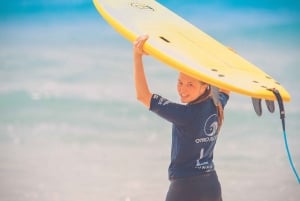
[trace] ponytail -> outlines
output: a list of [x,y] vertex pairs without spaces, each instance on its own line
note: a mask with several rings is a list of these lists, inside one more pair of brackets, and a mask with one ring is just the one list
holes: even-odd
[[217,134],[218,134],[223,123],[224,119],[224,112],[221,102],[219,102],[216,106],[217,110],[218,120],[218,127]]
[[[223,123],[224,117],[224,113],[222,105],[220,101],[219,100],[215,101],[214,100],[213,90],[211,86],[209,84],[206,90],[203,95],[202,95],[194,101],[188,104],[193,104],[202,102],[210,98],[211,98],[214,103],[215,107],[216,105],[218,120],[218,125],[217,134],[218,134]],[[206,84],[202,82],[200,82],[203,84]],[[219,94],[219,91],[218,92]]]

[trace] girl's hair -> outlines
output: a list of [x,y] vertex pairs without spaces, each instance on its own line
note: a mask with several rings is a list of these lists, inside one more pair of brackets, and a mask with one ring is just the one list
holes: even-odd
[[[214,103],[216,107],[217,111],[218,121],[218,127],[217,134],[218,134],[223,123],[224,117],[224,113],[222,105],[220,101],[219,100],[217,104]],[[211,86],[208,84],[204,82],[200,81],[198,81],[202,84],[207,84],[208,87],[207,88],[203,95],[202,94],[199,98],[192,102],[192,103],[196,103],[204,101],[208,99],[208,98],[212,98],[213,95],[212,94]]]
[[[222,105],[220,101],[216,101],[218,102],[216,104],[215,101],[213,101],[215,106],[216,106],[218,119],[218,127],[217,134],[219,134],[220,129],[223,123],[224,117],[224,111]],[[212,98],[212,96],[213,96],[211,87],[208,83],[208,86],[207,91],[209,91],[208,94],[209,92],[209,97]]]
[[223,108],[221,102],[218,102],[217,106],[216,104],[218,116],[218,132],[217,132],[218,134],[223,123],[224,117],[224,113]]

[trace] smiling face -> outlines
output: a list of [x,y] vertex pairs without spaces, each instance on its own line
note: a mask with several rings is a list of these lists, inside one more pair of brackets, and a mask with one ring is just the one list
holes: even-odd
[[188,103],[192,102],[202,95],[206,90],[208,86],[207,84],[203,83],[200,81],[182,73],[180,73],[178,78],[177,89],[179,95],[182,103]]

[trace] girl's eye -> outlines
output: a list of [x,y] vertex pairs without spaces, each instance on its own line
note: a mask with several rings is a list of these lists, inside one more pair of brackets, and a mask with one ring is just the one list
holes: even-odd
[[193,84],[192,83],[188,83],[187,86],[189,87],[193,87]]

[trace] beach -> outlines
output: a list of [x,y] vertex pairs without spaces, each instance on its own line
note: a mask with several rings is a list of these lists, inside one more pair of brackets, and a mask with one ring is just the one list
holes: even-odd
[[[0,18],[0,186],[0,199],[4,201],[94,201],[98,200],[113,201],[164,201],[169,184],[167,171],[170,160],[171,138],[171,124],[161,119],[143,107],[135,98],[132,70],[132,45],[109,26],[99,15],[91,2],[77,0],[71,3],[67,1],[56,2],[40,1],[30,1],[22,5],[12,1]],[[264,5],[246,6],[230,4],[220,5],[216,3],[197,4],[193,0],[191,5],[166,1],[160,1],[223,43],[233,48],[241,55],[261,68],[281,83],[291,93],[292,101],[285,104],[286,112],[286,130],[290,149],[296,168],[300,172],[300,137],[298,131],[300,127],[300,94],[299,90],[300,62],[300,19],[292,5],[284,6],[278,3],[277,7],[268,8]],[[257,117],[253,109],[250,97],[232,93],[225,111],[225,120],[215,149],[214,160],[219,178],[222,186],[223,200],[240,201],[297,201],[300,196],[300,187],[290,167],[285,148],[277,104],[275,113],[271,115],[263,104],[263,116]],[[176,90],[177,72],[149,56],[145,60],[145,68],[151,90],[174,101],[179,101]]]

